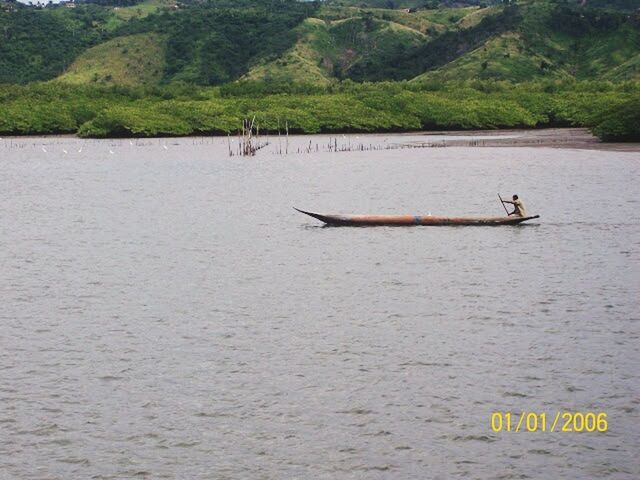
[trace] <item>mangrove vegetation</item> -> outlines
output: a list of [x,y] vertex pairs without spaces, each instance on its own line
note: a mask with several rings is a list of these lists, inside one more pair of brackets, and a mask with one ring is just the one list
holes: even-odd
[[640,86],[639,82],[577,82],[573,79],[515,84],[506,81],[426,82],[394,82],[360,83],[346,81],[329,86],[281,84],[249,82],[218,87],[196,87],[187,84],[147,87],[76,85],[55,82],[0,86],[0,134],[39,134],[74,133],[84,137],[223,135],[237,132],[244,119],[255,117],[261,131],[275,132],[287,124],[290,132],[301,133],[346,132],[389,132],[427,130],[457,130],[511,128],[536,128],[556,126],[582,126],[591,128],[600,138],[610,141],[639,139]]

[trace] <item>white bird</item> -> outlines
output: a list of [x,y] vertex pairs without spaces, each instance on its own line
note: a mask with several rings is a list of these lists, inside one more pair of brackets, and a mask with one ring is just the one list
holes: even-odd
[[114,154],[114,151],[110,150],[109,151],[110,154]]
[[163,148],[166,150],[168,150],[168,147],[165,145],[163,145]]
[[82,148],[81,147],[78,151],[78,153],[81,153],[82,152]]
[[46,153],[48,151],[43,147],[42,146],[42,151]]
[[129,144],[133,146],[133,142],[131,141],[129,141]]
[[64,149],[63,148],[63,153],[65,154],[69,153]]

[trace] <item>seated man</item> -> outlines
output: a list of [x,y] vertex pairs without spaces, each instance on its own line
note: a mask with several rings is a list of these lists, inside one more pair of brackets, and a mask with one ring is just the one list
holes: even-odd
[[514,200],[512,201],[504,200],[503,203],[508,203],[514,205],[514,211],[508,214],[509,216],[514,215],[521,217],[525,217],[526,213],[525,208],[523,202],[519,199],[518,195],[513,195],[512,199]]

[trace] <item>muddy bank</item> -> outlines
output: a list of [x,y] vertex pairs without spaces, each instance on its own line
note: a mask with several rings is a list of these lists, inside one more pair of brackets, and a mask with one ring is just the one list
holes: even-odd
[[434,146],[479,147],[547,147],[632,152],[640,152],[640,143],[603,143],[586,128],[554,128],[552,129],[524,130],[488,130],[466,131],[424,132],[425,142]]

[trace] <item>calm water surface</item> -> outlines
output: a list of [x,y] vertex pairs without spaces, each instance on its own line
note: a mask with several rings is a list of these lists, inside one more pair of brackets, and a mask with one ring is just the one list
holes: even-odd
[[[436,148],[366,152],[273,155],[273,144],[254,158],[227,157],[227,139],[168,139],[131,142],[25,138],[0,141],[0,479],[248,479],[372,478],[391,479],[547,479],[640,478],[640,409],[640,233],[640,154],[539,148]],[[327,213],[502,214],[495,192],[520,194],[530,213],[542,215],[538,224],[517,227],[329,228],[291,210],[292,206]],[[489,419],[495,410],[519,412],[595,411],[609,414],[608,433],[492,433]],[[415,136],[365,137],[379,146],[416,140]],[[325,137],[292,138],[290,149],[325,142]]]

